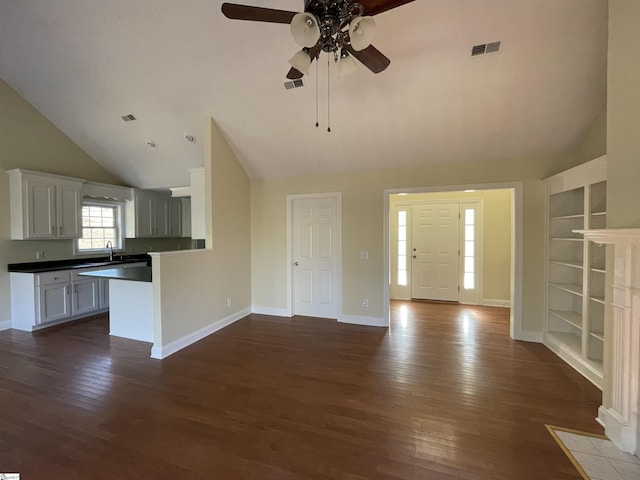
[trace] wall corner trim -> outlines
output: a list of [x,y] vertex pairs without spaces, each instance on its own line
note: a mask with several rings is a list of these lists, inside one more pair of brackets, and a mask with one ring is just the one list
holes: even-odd
[[273,316],[284,317],[292,317],[291,312],[286,308],[263,307],[261,306],[252,306],[251,313],[256,314]]
[[12,323],[9,319],[8,321],[1,321],[0,324],[0,331],[7,330],[11,328],[12,328]]
[[339,315],[338,322],[358,325],[369,326],[384,327],[388,327],[388,326],[384,318],[380,317],[375,317],[352,315],[343,315]]
[[543,343],[543,332],[531,331],[520,331],[516,338],[514,337],[515,340],[524,341],[528,342]]
[[193,332],[165,345],[154,345],[151,350],[151,358],[158,359],[163,359],[221,329],[243,318],[251,313],[251,309],[248,307],[231,315],[213,322],[207,326]]
[[510,308],[511,304],[510,300],[500,299],[493,299],[484,298],[482,301],[481,305],[485,306]]

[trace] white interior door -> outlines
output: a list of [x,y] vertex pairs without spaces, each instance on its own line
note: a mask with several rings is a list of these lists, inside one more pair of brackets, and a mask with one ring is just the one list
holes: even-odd
[[432,204],[418,204],[412,205],[412,298],[448,301],[459,301],[459,203],[434,203]]
[[338,218],[336,197],[322,197],[318,198],[293,199],[292,234],[293,245],[292,254],[293,266],[294,314],[337,319],[337,218]]

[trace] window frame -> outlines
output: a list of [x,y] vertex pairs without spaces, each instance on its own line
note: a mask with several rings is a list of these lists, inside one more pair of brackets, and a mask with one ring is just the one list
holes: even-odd
[[[113,252],[121,253],[125,251],[125,234],[124,211],[124,202],[111,200],[101,199],[85,198],[82,200],[81,211],[86,206],[94,206],[109,208],[115,208],[115,224],[117,241],[113,248]],[[82,237],[74,240],[74,255],[78,256],[83,255],[108,254],[111,250],[105,246],[104,248],[81,249],[80,245]],[[83,231],[82,225],[80,230]]]

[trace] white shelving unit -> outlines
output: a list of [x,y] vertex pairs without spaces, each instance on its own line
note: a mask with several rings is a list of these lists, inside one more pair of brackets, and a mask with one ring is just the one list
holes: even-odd
[[584,241],[582,235],[573,231],[578,230],[606,228],[606,156],[545,179],[546,193],[547,242],[546,255],[546,325],[544,341],[547,346],[597,386],[602,389],[602,366],[604,335],[605,247]]

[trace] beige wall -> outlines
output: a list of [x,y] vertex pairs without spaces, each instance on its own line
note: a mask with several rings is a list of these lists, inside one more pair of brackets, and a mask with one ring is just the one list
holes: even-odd
[[640,39],[639,29],[640,23],[640,0],[609,0],[608,93],[607,116],[607,149],[608,171],[607,206],[607,227],[612,228],[640,227],[640,143],[639,139],[640,111]]
[[[640,47],[640,35],[637,30],[640,23],[640,3],[636,0],[609,0],[607,102],[607,228],[640,228],[640,144],[638,140],[638,126],[640,122],[640,58],[638,54]],[[612,371],[611,350],[612,342],[605,342],[604,361],[604,390],[603,406],[611,406],[611,393]],[[613,338],[612,321],[612,291],[609,287],[606,292],[605,331],[605,338]],[[614,251],[612,246],[607,247],[607,276],[605,280],[607,285],[613,284],[613,274],[611,266],[614,261]]]
[[[211,118],[206,118],[205,158],[206,224],[212,228],[207,234],[207,250],[161,254],[153,257],[154,297],[154,348],[161,348],[192,335],[241,312],[249,313],[251,305],[250,183],[248,177]],[[227,299],[231,299],[231,305],[227,306]]]
[[[45,260],[73,258],[73,240],[38,241],[10,241],[9,179],[6,170],[17,168],[21,168],[81,178],[99,182],[121,184],[118,179],[111,175],[29,104],[4,82],[0,79],[0,323],[10,321],[10,288],[9,275],[6,270],[6,265],[10,263],[30,262],[35,261],[35,251],[45,251]],[[150,244],[154,250],[177,248],[178,243],[189,240],[127,240],[127,253],[145,253]]]
[[[524,250],[523,331],[542,332],[543,311],[544,251],[544,189],[541,179],[574,166],[575,156],[571,154],[566,156],[448,165],[441,165],[282,179],[264,179],[252,181],[251,189],[252,235],[252,287],[253,305],[260,308],[277,310],[286,308],[286,195],[325,192],[342,192],[343,224],[343,293],[343,314],[383,318],[383,193],[384,189],[522,181],[524,185]],[[369,250],[369,261],[361,261],[358,254],[362,250]],[[369,308],[362,307],[360,298],[369,298]]]
[[5,268],[8,263],[35,261],[35,250],[45,251],[46,259],[56,259],[67,258],[72,255],[72,241],[10,241],[9,188],[9,178],[5,171],[14,168],[22,168],[88,179],[103,182],[112,182],[116,180],[74,143],[29,104],[4,82],[0,79],[0,322],[10,321],[10,289],[9,276]]
[[[426,201],[449,201],[460,202],[481,199],[483,203],[483,266],[482,270],[483,296],[480,300],[484,303],[509,304],[511,297],[510,287],[511,249],[511,191],[507,189],[500,190],[478,190],[474,192],[445,192],[414,194],[403,196],[393,195],[390,201],[391,205],[396,204]],[[391,264],[394,269],[394,258],[398,248],[391,245]],[[393,229],[393,221],[389,221]]]

